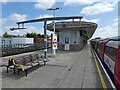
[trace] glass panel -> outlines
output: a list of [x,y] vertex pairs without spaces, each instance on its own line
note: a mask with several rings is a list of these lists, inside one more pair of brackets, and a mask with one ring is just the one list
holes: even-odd
[[106,46],[105,50],[105,54],[113,60],[115,61],[116,59],[117,54],[118,50],[115,48]]

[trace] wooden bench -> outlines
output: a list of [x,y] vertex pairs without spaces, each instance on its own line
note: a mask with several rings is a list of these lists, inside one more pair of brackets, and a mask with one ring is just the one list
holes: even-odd
[[[12,62],[13,58],[5,58],[3,59],[2,60],[2,61],[0,65],[0,67],[6,67],[7,69],[7,74],[9,70],[10,69],[14,69],[14,66],[13,61]],[[15,70],[14,70],[14,74],[15,74]],[[5,62],[6,61],[8,62]]]
[[12,66],[14,70],[14,75],[15,73],[16,68],[18,71],[18,76],[20,73],[20,71],[25,71],[26,73],[26,78],[27,76],[27,71],[28,69],[33,67],[37,65],[40,65],[41,61],[43,61],[43,59],[44,59],[42,55],[38,53],[33,53],[35,54],[31,54],[17,57],[14,58],[7,62],[11,64],[8,64],[7,71],[8,73],[8,67],[9,69],[11,65]]
[[12,58],[8,60],[8,65],[5,65],[6,68],[7,66],[7,74],[9,69],[14,69],[14,75],[15,73],[15,67],[12,60],[14,59]]
[[29,68],[33,67],[30,55],[27,55],[22,57],[23,59],[18,62],[14,64],[15,66],[18,70],[18,76],[20,72],[20,70],[21,70],[26,72],[26,78],[27,76],[27,72],[28,68]]

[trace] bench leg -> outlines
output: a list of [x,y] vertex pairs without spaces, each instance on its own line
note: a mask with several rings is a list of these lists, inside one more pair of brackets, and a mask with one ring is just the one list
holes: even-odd
[[14,75],[15,73],[15,64],[14,66]]
[[8,70],[9,66],[7,66],[7,72],[8,74]]
[[46,64],[44,60],[44,62],[44,67]]
[[18,76],[20,74],[20,70],[18,68]]
[[38,64],[39,65],[40,65],[39,61]]
[[44,61],[44,66],[45,66],[47,61]]
[[26,76],[27,78],[27,69],[25,70]]

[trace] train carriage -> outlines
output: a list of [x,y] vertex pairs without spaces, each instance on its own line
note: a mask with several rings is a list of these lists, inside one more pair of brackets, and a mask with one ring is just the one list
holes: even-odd
[[120,90],[120,36],[116,37],[115,37],[104,39],[98,39],[100,40],[93,39],[90,41],[91,45],[95,51],[98,55],[98,56],[103,64],[103,65],[105,68],[111,79],[114,83],[117,89]]
[[110,42],[106,43],[105,47],[104,58],[105,68],[107,69],[108,73],[110,76],[111,78],[113,82],[114,80],[114,73],[115,75],[114,70],[115,64],[117,56],[118,49],[119,43],[120,45],[119,41],[108,41]]

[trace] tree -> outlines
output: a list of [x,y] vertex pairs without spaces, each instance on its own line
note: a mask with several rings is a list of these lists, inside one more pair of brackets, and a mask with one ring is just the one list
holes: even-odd
[[[28,38],[44,38],[44,34],[39,34],[35,33],[31,32],[33,33],[27,33],[26,36]],[[47,38],[49,38],[49,35],[47,35]]]
[[14,35],[11,35],[6,32],[3,34],[4,39],[5,38],[10,37],[14,37]]
[[4,38],[16,37],[19,37],[21,35],[14,35],[8,34],[6,31],[3,35]]
[[8,34],[6,31],[3,35],[4,39],[5,38],[9,35]]

